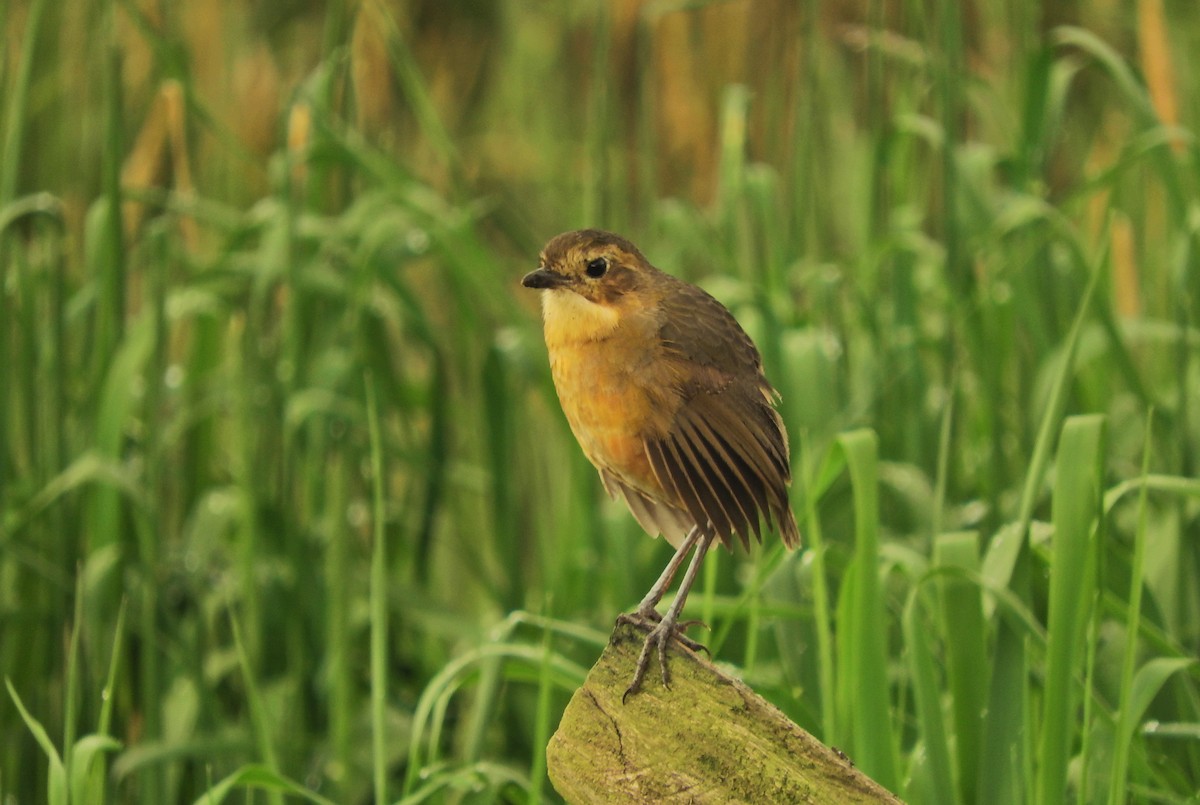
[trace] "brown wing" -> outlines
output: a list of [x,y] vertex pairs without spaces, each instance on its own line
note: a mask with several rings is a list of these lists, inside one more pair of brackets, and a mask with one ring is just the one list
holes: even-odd
[[789,547],[799,544],[798,531],[786,497],[790,474],[787,438],[783,422],[771,404],[778,397],[762,372],[761,358],[754,344],[726,309],[701,289],[677,281],[663,300],[664,323],[659,334],[666,358],[679,365],[677,390],[682,401],[666,434],[646,441],[647,454],[659,482],[689,515],[732,547],[734,534],[747,547],[752,533],[761,540],[761,521],[776,529]]

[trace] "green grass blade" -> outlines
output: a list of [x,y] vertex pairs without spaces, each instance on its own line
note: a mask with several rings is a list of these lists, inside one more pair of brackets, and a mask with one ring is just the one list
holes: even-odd
[[68,805],[68,784],[66,771],[60,756],[44,727],[27,710],[8,677],[4,680],[10,696],[26,726],[46,756],[49,763],[47,793],[47,805]]
[[[128,391],[134,387],[153,351],[155,334],[150,319],[142,319],[128,331],[127,338],[111,358],[95,412],[95,448],[100,457],[116,464],[121,459],[125,428],[135,413],[138,403]],[[125,531],[120,524],[120,501],[117,489],[102,487],[93,491],[90,505],[91,549],[95,551],[118,542],[119,536]],[[118,591],[114,588],[112,592],[115,599]]]
[[67,654],[67,683],[65,692],[63,742],[63,764],[69,770],[73,770],[72,755],[74,750],[77,715],[76,709],[78,698],[80,637],[85,628],[83,619],[84,581],[82,574],[77,574],[74,599],[75,603]]
[[[1130,590],[1128,598],[1128,613],[1125,626],[1127,635],[1119,688],[1118,711],[1109,781],[1109,805],[1119,805],[1125,795],[1134,719],[1130,706],[1138,646],[1135,636],[1139,634],[1141,623],[1141,605],[1144,580],[1148,486],[1145,482],[1148,476],[1153,432],[1154,413],[1152,408],[1147,415],[1140,481],[1142,481],[1137,501],[1137,521],[1130,572]],[[1104,510],[1107,517],[1112,504],[1111,489],[1105,493]]]
[[887,647],[883,626],[885,618],[879,580],[878,537],[878,442],[873,431],[859,430],[839,436],[838,444],[844,454],[854,493],[855,532],[854,581],[843,593],[852,597],[847,609],[849,620],[840,637],[847,645],[848,666],[843,666],[839,675],[846,690],[843,700],[849,707],[848,717],[853,726],[853,745],[856,764],[882,785],[893,791],[898,785],[895,738],[891,725],[887,668]]
[[26,132],[27,108],[35,56],[38,52],[37,41],[46,4],[45,0],[32,0],[28,7],[22,45],[18,48],[20,55],[15,77],[7,89],[7,102],[4,112],[3,141],[0,156],[0,210],[16,198],[19,168],[24,162],[22,157],[23,137]]
[[[1150,97],[1132,67],[1114,48],[1093,32],[1075,26],[1061,26],[1053,30],[1053,39],[1056,45],[1075,47],[1088,54],[1108,73],[1116,87],[1133,110],[1135,119],[1141,127],[1150,128],[1160,126],[1158,114]],[[1159,177],[1170,196],[1171,203],[1165,205],[1168,211],[1177,216],[1183,216],[1189,207],[1187,191],[1182,181],[1182,176],[1165,143],[1157,150],[1155,164],[1159,171]]]
[[113,701],[121,654],[120,650],[123,644],[125,619],[127,607],[127,599],[123,598],[114,625],[109,666],[105,684],[101,694],[102,704],[97,726],[97,734],[104,735],[109,734],[111,728]]
[[[124,638],[125,620],[128,599],[122,598],[121,604],[118,610],[113,631],[112,643],[108,671],[101,694],[101,707],[95,735],[106,736],[110,734],[117,678]],[[88,771],[88,763],[82,761],[76,756],[71,773],[74,778],[77,769],[82,769],[88,773],[89,782],[84,789],[89,792],[102,791],[104,787],[105,768],[96,764]],[[75,799],[77,803],[83,801]]]
[[[1033,723],[1029,716],[1029,665],[1027,636],[1002,617],[998,621],[997,635],[989,658],[991,663],[991,678],[985,713],[976,800],[982,805],[1009,805],[1022,801],[1026,767],[1029,762],[1028,752]],[[1023,606],[1031,585],[1029,562],[1026,557],[1009,571],[1005,585],[992,585],[989,590],[1006,592],[1017,605]],[[993,605],[999,615],[1004,602],[999,596]],[[984,582],[991,582],[985,568]],[[1013,533],[1009,539],[1020,540]]]
[[118,751],[123,745],[109,735],[85,735],[72,747],[71,762],[67,767],[71,794],[71,802],[77,805],[88,803],[104,803],[102,793],[104,789],[102,778],[98,779],[94,772],[103,772],[103,767],[94,762],[105,752]]
[[105,31],[104,64],[101,82],[105,104],[104,117],[104,155],[100,162],[103,196],[95,202],[96,225],[93,230],[93,267],[97,285],[97,323],[93,345],[96,371],[103,373],[107,368],[108,360],[124,337],[126,322],[127,260],[122,209],[123,195],[120,176],[121,165],[124,157],[124,123],[126,119],[121,76],[121,57],[116,41],[117,12],[115,5],[105,10]]
[[[991,669],[987,653],[985,621],[983,613],[981,589],[972,581],[953,574],[939,578],[938,587],[942,629],[945,637],[947,686],[951,697],[959,790],[961,801],[971,801],[977,786],[986,693]],[[975,532],[956,532],[937,536],[934,546],[934,566],[940,569],[954,569],[977,575],[979,569],[979,535]]]
[[[583,187],[579,200],[579,208],[570,212],[579,215],[582,222],[606,222],[610,220],[608,200],[609,195],[606,183],[609,170],[608,146],[611,140],[612,119],[611,106],[614,102],[609,86],[607,65],[611,56],[611,27],[612,9],[610,4],[599,3],[594,6],[592,66],[588,100],[585,150],[588,157],[584,162],[582,181]],[[614,228],[622,222],[614,222],[605,224]]]
[[492,487],[491,505],[493,540],[496,552],[494,560],[502,569],[496,580],[495,598],[504,611],[518,608],[521,602],[522,554],[516,509],[517,497],[514,493],[515,479],[512,472],[517,431],[516,412],[511,409],[512,400],[511,356],[498,342],[489,349],[482,371],[482,392],[488,402],[483,411],[487,450],[485,457]]
[[[1014,707],[1013,702],[1029,703],[1028,659],[1025,655],[1025,640],[1002,621],[999,625],[993,656],[991,685],[988,695],[978,791],[980,805],[1008,805],[1021,795],[1026,767],[1031,761],[1025,753],[1033,738],[1032,724],[1027,721],[1025,711]],[[1063,347],[1059,366],[1054,374],[1023,483],[1016,520],[993,538],[983,561],[983,576],[991,587],[1010,588],[1023,598],[1029,597],[1032,581],[1028,545],[1028,533],[1054,444],[1054,435],[1066,404],[1068,380],[1072,375],[1081,333],[1096,289],[1100,272],[1093,270]]]
[[354,597],[350,558],[350,536],[345,522],[347,477],[349,473],[343,453],[335,450],[325,466],[329,491],[326,509],[326,526],[328,533],[325,561],[325,571],[329,589],[326,634],[328,657],[328,686],[330,721],[329,734],[334,770],[330,776],[342,787],[348,782],[345,778],[350,772],[351,742],[351,728],[355,699],[354,693],[355,677],[351,660],[351,634],[349,610]]
[[281,801],[284,794],[303,799],[316,805],[334,805],[334,802],[285,777],[268,767],[256,764],[250,764],[241,767],[209,788],[206,792],[196,799],[194,805],[217,805],[225,800],[231,791],[237,788],[248,788],[265,790],[275,799]]
[[[945,516],[948,470],[954,421],[954,395],[950,395],[945,403],[940,423],[933,496],[930,533],[936,562],[937,540],[942,533]],[[951,388],[957,387],[958,382],[956,377],[950,384]]]
[[543,660],[540,665],[538,677],[537,704],[534,723],[533,752],[529,776],[531,788],[529,805],[538,805],[543,799],[543,790],[547,780],[546,755],[546,747],[550,739],[554,719],[552,708],[553,633],[550,629],[544,629],[541,647]]
[[[1046,408],[1040,423],[1029,466],[1025,474],[1016,520],[1003,528],[992,541],[984,558],[984,575],[997,585],[1006,584],[1018,563],[1025,558],[1029,529],[1045,480],[1049,459],[1055,443],[1054,430],[1065,408],[1068,379],[1073,369],[1075,353],[1079,338],[1079,330],[1072,329],[1060,365],[1055,371]],[[1082,324],[1083,314],[1092,295],[1090,289],[1080,309],[1076,324]]]
[[[253,671],[242,636],[242,630],[238,623],[238,619],[231,613],[229,621],[245,687],[247,706],[257,744],[257,748],[268,769],[278,769],[278,762],[271,727],[272,721],[266,709],[258,682],[253,675]],[[275,805],[282,805],[282,798],[276,792],[269,798]]]
[[1054,445],[1054,435],[1066,404],[1068,381],[1072,376],[1080,338],[1097,285],[1100,271],[1093,271],[1077,310],[1072,326],[1065,340],[1060,363],[1052,379],[1047,402],[1040,422],[1029,465],[1026,473],[1018,506],[1016,537],[1015,541],[1005,541],[1003,551],[1000,545],[992,544],[985,559],[985,575],[994,582],[1003,584],[1011,573],[1025,544],[1025,539],[1041,489]]
[[[806,477],[804,501],[804,535],[812,555],[812,584],[814,628],[817,639],[817,656],[822,736],[826,742],[840,741],[845,743],[841,736],[841,726],[837,719],[837,685],[835,681],[835,656],[833,634],[834,627],[826,563],[826,547],[819,518],[816,509],[816,495],[811,478]],[[812,466],[808,460],[808,439],[803,439],[801,443],[800,460],[801,467],[806,468]]]
[[458,168],[459,158],[456,147],[440,118],[437,107],[433,100],[419,64],[412,51],[411,43],[402,31],[390,11],[382,5],[373,8],[378,22],[382,23],[388,46],[388,52],[396,78],[423,133],[446,168],[453,171]]
[[386,542],[385,537],[384,469],[378,407],[373,377],[369,373],[365,379],[367,414],[369,432],[372,479],[373,546],[370,573],[370,668],[372,748],[372,767],[375,801],[377,805],[384,805],[387,801],[387,637],[388,631]]
[[1134,491],[1150,491],[1161,492],[1200,500],[1200,479],[1157,474],[1146,474],[1137,478],[1127,480],[1113,486],[1106,492],[1104,500],[1104,510],[1107,515],[1124,496]]
[[1176,674],[1196,666],[1200,660],[1190,657],[1159,657],[1150,660],[1138,669],[1131,686],[1128,708],[1131,725],[1140,721],[1157,695],[1169,679]]
[[[965,257],[960,206],[965,183],[960,180],[958,145],[962,133],[964,90],[965,86],[963,64],[963,29],[959,4],[953,0],[941,0],[937,4],[937,18],[934,32],[940,39],[940,57],[937,85],[941,128],[944,138],[940,153],[940,178],[945,207],[942,238],[944,242],[947,285],[963,304],[973,295],[974,275]],[[974,317],[964,320],[968,337],[979,337],[972,328]]]
[[1080,655],[1084,645],[1089,613],[1095,597],[1101,499],[1100,479],[1103,467],[1106,422],[1102,416],[1090,415],[1070,418],[1064,423],[1057,460],[1053,508],[1054,532],[1051,559],[1046,663],[1037,784],[1037,801],[1049,805],[1063,801],[1066,792],[1067,770],[1075,735],[1076,679],[1082,676]]
[[[408,796],[416,792],[424,769],[435,761],[434,752],[442,725],[437,716],[438,712],[469,676],[492,659],[500,658],[509,663],[515,662],[524,664],[536,671],[535,680],[544,672],[545,653],[541,648],[522,645],[497,643],[484,645],[467,652],[446,665],[431,680],[422,693],[414,710],[403,795]],[[557,688],[570,692],[582,684],[587,670],[555,654],[551,662],[551,679]],[[430,745],[430,751],[422,755],[422,746]]]
[[920,740],[924,748],[930,779],[928,791],[929,802],[938,805],[952,805],[959,801],[954,778],[950,743],[943,718],[940,681],[937,676],[931,643],[933,630],[929,628],[925,615],[921,589],[920,584],[911,592],[903,614],[903,630],[916,706]]

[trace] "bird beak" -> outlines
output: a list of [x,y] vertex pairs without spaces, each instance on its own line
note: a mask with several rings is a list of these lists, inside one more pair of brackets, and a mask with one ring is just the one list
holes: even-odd
[[551,271],[545,268],[539,268],[523,276],[522,283],[523,287],[538,289],[551,289],[563,286],[568,283],[568,278],[560,274]]

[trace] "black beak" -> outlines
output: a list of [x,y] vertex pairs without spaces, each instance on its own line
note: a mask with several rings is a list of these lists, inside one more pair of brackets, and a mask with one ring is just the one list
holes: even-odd
[[550,289],[562,286],[568,282],[567,277],[544,268],[538,268],[524,276],[521,282],[524,287],[538,289]]

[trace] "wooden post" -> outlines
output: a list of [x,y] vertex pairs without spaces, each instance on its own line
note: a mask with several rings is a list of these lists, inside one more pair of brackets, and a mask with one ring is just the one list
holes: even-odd
[[617,626],[610,642],[580,689],[575,692],[547,749],[548,773],[556,789],[571,805],[598,803],[901,803],[896,797],[854,768],[844,755],[827,748],[742,683],[720,672],[715,666],[675,643],[670,654],[671,689],[664,689],[655,659],[641,691],[621,703],[645,635],[630,625]]

